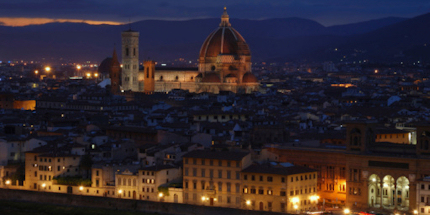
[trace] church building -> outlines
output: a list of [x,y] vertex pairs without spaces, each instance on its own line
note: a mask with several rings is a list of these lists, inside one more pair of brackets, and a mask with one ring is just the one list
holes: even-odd
[[[139,70],[139,32],[129,30],[122,32],[122,63],[120,91],[144,92],[148,93],[157,92],[168,92],[174,89],[180,89],[198,93],[203,92],[208,92],[217,94],[221,91],[231,91],[237,93],[250,93],[259,89],[259,83],[257,79],[251,72],[251,53],[248,45],[245,40],[231,25],[226,9],[224,9],[219,27],[208,36],[201,47],[199,55],[199,63],[198,68],[174,68],[156,67],[154,61],[145,61],[143,70]],[[99,74],[110,74],[112,62],[106,63],[112,59],[107,58],[101,64],[99,70]]]

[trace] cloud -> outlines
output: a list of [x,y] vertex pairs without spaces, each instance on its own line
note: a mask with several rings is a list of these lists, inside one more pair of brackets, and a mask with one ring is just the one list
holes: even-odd
[[86,20],[72,19],[59,19],[39,18],[26,18],[24,17],[16,18],[0,17],[0,25],[18,27],[18,26],[37,25],[55,22],[64,22],[81,23],[85,23],[93,25],[109,24],[110,25],[119,25],[124,24],[119,22],[105,21]]

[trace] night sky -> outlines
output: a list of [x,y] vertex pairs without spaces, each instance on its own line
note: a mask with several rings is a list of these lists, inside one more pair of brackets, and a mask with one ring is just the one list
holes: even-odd
[[[132,22],[147,19],[178,20],[200,18],[219,17],[223,7],[227,6],[231,18],[258,19],[296,17],[312,19],[326,26],[364,21],[391,16],[402,17],[412,17],[430,12],[430,0],[425,0],[0,0],[0,21],[5,25],[24,25],[30,21],[34,23],[51,21],[53,18],[62,21],[70,20],[79,21],[83,20],[90,21],[100,21],[112,24],[128,22],[130,18]],[[22,18],[32,18],[31,20]]]

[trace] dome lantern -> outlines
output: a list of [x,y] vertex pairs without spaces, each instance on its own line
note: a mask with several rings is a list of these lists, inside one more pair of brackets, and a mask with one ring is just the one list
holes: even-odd
[[220,27],[229,27],[232,25],[229,22],[229,15],[227,13],[227,9],[228,8],[224,7],[224,11],[221,17],[221,20]]

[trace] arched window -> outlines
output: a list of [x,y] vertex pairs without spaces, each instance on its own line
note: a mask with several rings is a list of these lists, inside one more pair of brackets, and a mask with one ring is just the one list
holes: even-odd
[[147,76],[145,77],[149,78],[149,66],[147,69]]
[[353,145],[357,146],[358,144],[358,138],[356,135],[353,140]]
[[163,80],[163,76],[160,76],[160,81]]
[[214,71],[215,71],[216,67],[213,65],[212,67],[211,65],[211,70]]
[[129,48],[127,47],[125,51],[126,51],[126,56],[129,56]]

